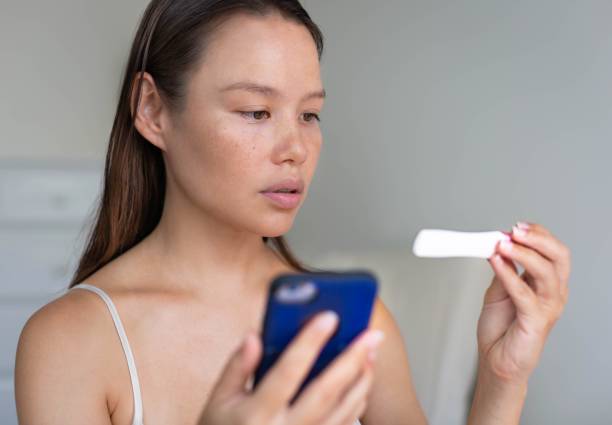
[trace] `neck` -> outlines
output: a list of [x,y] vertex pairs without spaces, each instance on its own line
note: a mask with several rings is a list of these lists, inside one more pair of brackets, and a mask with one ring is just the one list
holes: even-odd
[[205,214],[190,203],[173,201],[172,197],[167,197],[159,224],[146,239],[146,252],[150,265],[152,258],[157,273],[164,282],[171,282],[172,287],[198,293],[223,290],[242,290],[267,284],[272,276],[281,271],[287,271],[289,267],[281,260],[279,255],[264,243],[261,236],[232,226],[213,217]]

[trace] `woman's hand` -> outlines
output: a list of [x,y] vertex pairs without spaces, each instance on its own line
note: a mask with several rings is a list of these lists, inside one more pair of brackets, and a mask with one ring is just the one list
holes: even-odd
[[[478,342],[480,358],[480,367],[502,382],[521,385],[525,385],[530,375],[537,364],[549,332],[562,313],[568,297],[568,281],[570,273],[570,251],[545,228],[537,224],[517,223],[512,232],[512,241],[498,244],[495,253],[489,260],[496,275],[485,295],[483,308],[478,325]],[[524,268],[524,272],[519,277],[514,260]]]
[[274,425],[305,424],[350,425],[365,411],[367,398],[373,379],[373,360],[382,336],[381,331],[365,331],[316,378],[306,387],[294,403],[290,403],[317,358],[320,351],[333,332],[337,324],[337,316],[332,313],[323,313],[310,322],[296,337],[283,353],[273,368],[269,370],[254,391],[248,391],[246,387],[249,378],[259,363],[262,349],[260,339],[253,334],[249,334],[242,345],[230,358],[209,399],[199,423],[205,425]]

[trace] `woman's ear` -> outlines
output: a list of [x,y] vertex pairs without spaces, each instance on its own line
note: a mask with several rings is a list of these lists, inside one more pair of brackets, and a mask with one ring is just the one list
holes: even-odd
[[[141,77],[140,73],[135,77],[132,89],[130,107],[135,127],[142,136],[151,143],[163,151],[165,151],[166,147],[163,135],[163,130],[165,107],[152,76],[148,72],[144,72]],[[136,98],[138,92],[138,86],[139,80],[142,80],[142,84],[139,103]],[[134,112],[136,105],[138,105],[138,110]]]

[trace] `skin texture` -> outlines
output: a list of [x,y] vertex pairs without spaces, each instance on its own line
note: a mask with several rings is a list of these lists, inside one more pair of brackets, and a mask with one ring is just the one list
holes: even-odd
[[[316,166],[322,142],[320,125],[312,115],[322,112],[323,98],[303,96],[323,90],[315,44],[305,27],[274,14],[264,17],[236,15],[223,24],[188,83],[184,107],[179,111],[170,110],[164,103],[151,76],[145,73],[141,104],[135,115],[136,128],[147,140],[162,150],[167,170],[167,192],[161,222],[147,238],[86,280],[106,291],[115,302],[132,346],[141,384],[146,424],[350,424],[359,416],[364,424],[426,424],[413,387],[406,350],[396,323],[382,302],[377,299],[370,327],[310,386],[292,407],[288,402],[319,350],[333,331],[333,324],[307,326],[254,393],[244,389],[261,355],[260,331],[268,282],[278,273],[294,271],[276,253],[262,243],[261,237],[284,235],[291,227],[299,208],[288,210],[277,207],[258,192],[290,176],[304,179],[304,201]],[[76,289],[41,308],[29,319],[20,336],[15,376],[18,413],[22,424],[92,424],[131,424],[133,412],[132,392],[124,356],[107,308],[95,294]],[[566,302],[570,252],[541,226],[532,225],[528,237],[514,235],[515,250],[502,252],[505,264],[491,263],[496,275],[485,297],[479,329],[480,365],[477,392],[469,423],[518,423],[527,383],[548,334]],[[244,79],[275,88],[276,96],[245,90],[222,92],[222,88]],[[520,278],[512,266],[513,259],[527,270]]]

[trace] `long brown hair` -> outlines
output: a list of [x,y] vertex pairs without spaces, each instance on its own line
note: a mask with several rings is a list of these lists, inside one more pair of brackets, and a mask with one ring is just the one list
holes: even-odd
[[[69,287],[76,285],[141,241],[158,225],[162,213],[166,186],[166,174],[161,151],[138,133],[134,126],[132,110],[138,111],[143,73],[148,72],[154,79],[163,99],[173,109],[180,110],[184,103],[186,82],[203,54],[209,37],[223,21],[239,11],[258,16],[278,12],[287,19],[303,24],[310,32],[316,44],[320,61],[323,51],[323,34],[297,0],[153,0],[146,9],[137,30],[125,71],[116,113],[111,133],[105,162],[103,188],[84,250]],[[271,238],[275,248],[290,265],[300,271],[311,271],[293,255],[285,239],[281,236]],[[263,240],[266,244],[269,238],[263,236]],[[137,86],[134,97],[134,85],[137,81]]]

